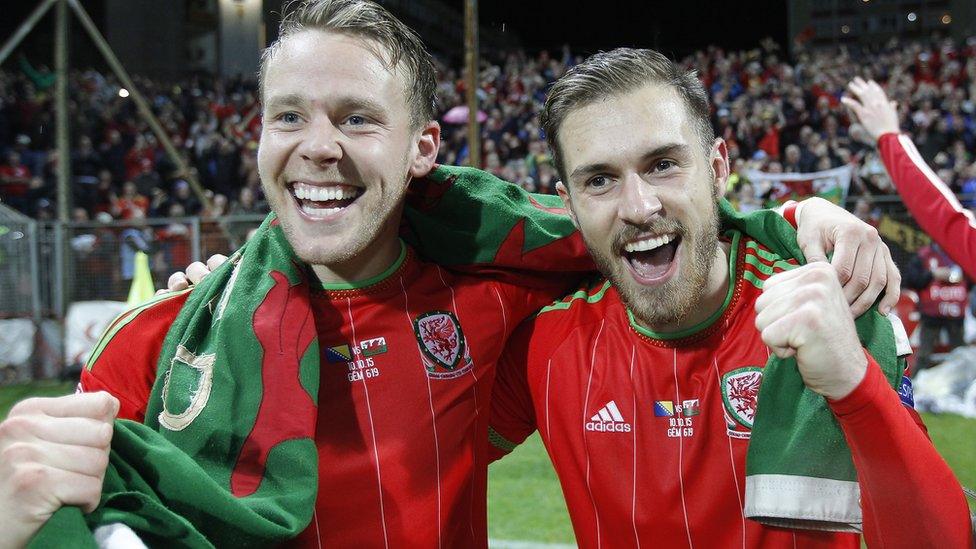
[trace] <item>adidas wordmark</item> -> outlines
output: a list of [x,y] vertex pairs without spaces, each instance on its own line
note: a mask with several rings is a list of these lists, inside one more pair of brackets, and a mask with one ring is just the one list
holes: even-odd
[[587,431],[606,432],[631,432],[631,425],[624,420],[614,400],[610,401],[603,407],[584,424]]

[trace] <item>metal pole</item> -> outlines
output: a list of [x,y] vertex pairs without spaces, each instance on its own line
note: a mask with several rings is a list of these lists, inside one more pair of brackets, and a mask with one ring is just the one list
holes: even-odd
[[58,307],[58,317],[61,321],[61,367],[63,372],[67,365],[67,344],[65,318],[68,293],[66,286],[69,279],[67,253],[68,239],[64,237],[70,215],[72,198],[71,191],[71,164],[68,101],[68,35],[69,16],[67,0],[58,0],[56,8],[55,63],[56,78],[55,85],[56,139],[58,153],[57,170],[57,193],[58,235],[55,253],[61,260],[57,265]]
[[194,216],[191,221],[192,233],[193,235],[191,241],[191,256],[193,261],[202,261],[201,254],[201,225],[199,216]]
[[0,63],[1,65],[19,44],[29,33],[40,19],[45,15],[48,10],[57,0],[43,0],[28,17],[17,29],[9,39],[4,44],[0,51]]
[[29,253],[32,302],[32,315],[36,326],[40,331],[41,319],[41,301],[39,249],[39,234],[37,222],[31,220],[27,225],[27,236],[30,248]]
[[477,0],[465,0],[465,63],[467,71],[466,90],[467,105],[469,110],[468,121],[468,133],[469,165],[478,168],[482,166],[481,153],[480,126],[477,119],[478,109],[477,91],[479,82],[478,35],[478,13]]
[[53,298],[55,313],[58,317],[63,319],[66,311],[66,291],[65,287],[66,283],[65,275],[67,262],[65,256],[67,241],[64,234],[67,229],[66,225],[59,222],[51,222],[54,232],[54,239],[55,243],[53,252],[54,256],[55,270],[55,275],[54,279],[55,285]]
[[55,99],[56,121],[56,138],[58,154],[57,171],[57,209],[59,222],[65,223],[69,220],[72,196],[70,192],[71,166],[68,102],[68,13],[67,0],[58,0],[56,12],[55,60],[56,76]]
[[137,89],[126,71],[87,13],[77,0],[64,0],[69,3],[87,32],[113,71],[129,92],[137,107],[164,148],[167,154],[174,162],[205,208],[212,209],[210,201],[205,194],[203,188],[190,171],[187,165],[174,146],[142,95]]

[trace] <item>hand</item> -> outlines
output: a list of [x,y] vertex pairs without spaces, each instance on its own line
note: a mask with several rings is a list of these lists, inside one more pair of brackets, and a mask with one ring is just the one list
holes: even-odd
[[877,307],[882,314],[887,314],[897,303],[900,296],[901,276],[877,230],[837,205],[820,198],[810,198],[802,202],[797,217],[797,242],[809,263],[827,262],[827,252],[834,251],[830,263],[835,269],[853,316],[858,317],[869,309],[884,290],[884,296]]
[[881,86],[873,80],[866,81],[859,77],[855,77],[853,81],[848,84],[848,89],[856,98],[846,95],[841,98],[841,102],[851,110],[874,141],[877,141],[880,136],[886,133],[899,132],[899,122],[896,102],[889,100]]
[[207,275],[228,260],[227,256],[220,254],[215,254],[210,257],[205,264],[198,262],[193,262],[187,267],[186,272],[175,272],[168,278],[167,288],[156,291],[156,295],[160,295],[169,292],[181,291],[189,288],[190,284],[197,284]]
[[763,340],[778,357],[785,358],[795,355],[800,373],[808,388],[829,399],[835,400],[847,396],[858,386],[866,372],[867,360],[858,339],[854,321],[837,278],[831,267],[824,263],[813,263],[771,276],[763,283],[763,293],[756,301],[756,326]]
[[24,400],[13,407],[8,416],[0,425],[0,528],[3,532],[0,547],[24,545],[54,512],[65,505],[77,505],[87,512],[94,510],[99,503],[104,475],[107,466],[114,419],[119,411],[119,401],[105,392],[77,394],[55,398],[36,398]]

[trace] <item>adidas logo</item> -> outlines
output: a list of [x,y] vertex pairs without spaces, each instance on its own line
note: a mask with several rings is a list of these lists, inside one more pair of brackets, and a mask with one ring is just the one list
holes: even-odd
[[610,401],[603,407],[596,414],[592,416],[590,421],[585,424],[586,431],[607,432],[631,432],[631,425],[625,421],[614,401]]

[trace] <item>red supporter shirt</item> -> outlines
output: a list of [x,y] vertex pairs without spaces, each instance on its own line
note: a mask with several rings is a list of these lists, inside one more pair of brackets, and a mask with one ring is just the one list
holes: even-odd
[[[312,523],[294,544],[312,547],[483,547],[487,546],[486,501],[489,399],[497,361],[506,340],[519,321],[566,289],[529,290],[504,283],[454,273],[418,260],[408,249],[387,272],[357,287],[331,287],[313,292],[312,303],[322,353],[317,435],[320,490]],[[145,309],[113,338],[92,367],[81,374],[83,391],[107,390],[122,401],[120,417],[142,421],[156,372],[163,338],[189,293],[183,293]]]
[[[491,425],[492,459],[502,456],[538,429],[561,482],[579,546],[588,548],[667,547],[860,547],[859,535],[771,528],[744,518],[745,462],[758,393],[741,390],[745,385],[757,389],[770,353],[755,326],[755,305],[763,279],[792,266],[749,239],[734,235],[729,255],[732,278],[725,305],[702,324],[676,334],[656,334],[636,325],[615,289],[603,279],[548,307],[517,330],[500,362],[493,396]],[[887,384],[878,366],[872,360],[867,377],[851,395],[831,405],[851,447],[861,486],[866,538],[871,547],[929,547],[924,540],[941,539],[946,547],[965,547],[970,538],[966,502],[952,472],[927,440],[920,419]]]
[[30,170],[25,165],[19,165],[15,167],[7,165],[0,165],[0,182],[5,183],[0,186],[0,191],[9,196],[21,197],[26,195],[29,189],[29,180],[31,176]]

